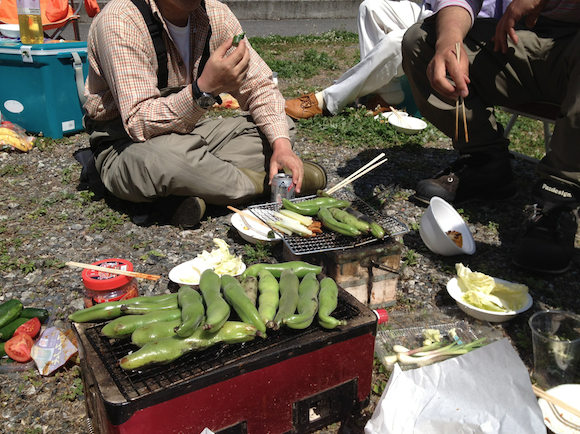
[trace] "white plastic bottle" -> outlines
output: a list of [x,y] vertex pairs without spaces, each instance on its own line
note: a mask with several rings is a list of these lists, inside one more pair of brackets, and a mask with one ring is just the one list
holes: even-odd
[[44,41],[44,36],[41,13],[40,0],[17,0],[17,8],[20,30],[20,38],[22,43],[27,45],[34,44],[42,44]]

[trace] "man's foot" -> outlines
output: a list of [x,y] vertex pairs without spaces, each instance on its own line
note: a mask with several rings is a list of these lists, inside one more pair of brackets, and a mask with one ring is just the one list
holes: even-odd
[[174,226],[184,229],[190,229],[198,225],[206,211],[206,204],[202,198],[191,196],[187,197],[177,196],[171,196],[158,199],[154,204],[168,221]]
[[428,203],[433,196],[438,196],[450,203],[456,205],[474,200],[482,200],[499,201],[513,199],[517,194],[517,189],[513,172],[511,167],[509,153],[475,153],[463,156],[454,162],[447,168],[432,179],[421,180],[417,185],[415,197],[424,202]]
[[551,179],[546,179],[538,182],[533,190],[533,197],[536,203],[526,208],[525,219],[516,239],[512,258],[515,265],[536,271],[555,274],[565,272],[569,268],[574,251],[575,236],[578,228],[578,219],[577,210],[580,203],[580,190],[569,184],[562,183]]
[[314,93],[308,93],[298,98],[286,101],[285,106],[286,114],[294,119],[305,119],[322,114],[323,112],[319,105],[316,97]]
[[[306,196],[316,194],[317,191],[326,188],[327,182],[327,176],[325,170],[321,166],[316,163],[308,161],[303,161],[304,175],[300,194],[297,196]],[[284,170],[286,174],[291,174],[291,172],[285,168]]]

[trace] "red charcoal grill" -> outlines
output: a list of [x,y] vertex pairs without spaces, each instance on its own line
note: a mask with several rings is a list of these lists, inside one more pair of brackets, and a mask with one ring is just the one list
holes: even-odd
[[126,340],[111,340],[99,334],[103,324],[76,324],[88,417],[89,433],[199,433],[206,427],[217,434],[309,433],[345,419],[351,414],[367,406],[370,398],[377,319],[375,313],[339,287],[339,305],[332,316],[347,320],[347,326],[333,330],[322,329],[316,321],[306,330],[281,329],[269,332],[266,339],[259,338],[242,344],[225,345],[186,355],[169,365],[154,367],[138,372],[127,372],[118,367],[118,360],[136,348]]

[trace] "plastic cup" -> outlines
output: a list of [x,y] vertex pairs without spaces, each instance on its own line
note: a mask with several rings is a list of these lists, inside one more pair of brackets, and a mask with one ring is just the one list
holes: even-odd
[[580,316],[570,312],[548,310],[538,312],[530,317],[529,322],[532,334],[534,361],[534,368],[533,377],[541,388],[546,390],[562,384],[580,383]]

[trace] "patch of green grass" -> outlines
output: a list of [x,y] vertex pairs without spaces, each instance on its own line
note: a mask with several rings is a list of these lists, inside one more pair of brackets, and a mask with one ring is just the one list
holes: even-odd
[[266,262],[272,255],[271,251],[273,245],[259,242],[254,245],[246,244],[244,246],[244,251],[243,255],[245,258],[244,262],[251,264],[255,263]]
[[6,165],[0,169],[0,176],[11,176],[20,175],[24,173],[25,171],[25,166],[23,165]]
[[[520,116],[511,130],[509,135],[510,143],[510,150],[538,159],[542,159],[545,154],[543,123],[539,121]],[[495,115],[498,122],[505,126],[512,115],[499,109],[495,109]]]
[[270,68],[278,73],[278,77],[283,78],[310,78],[318,74],[322,70],[334,70],[338,68],[335,63],[326,52],[320,52],[315,49],[307,49],[300,55],[295,56],[291,59],[279,59],[273,56],[264,55],[264,59]]
[[307,119],[297,121],[296,123],[299,134],[308,136],[308,139],[316,143],[330,143],[336,146],[343,146],[356,149],[361,148],[375,148],[380,147],[389,148],[424,143],[424,135],[434,128],[429,125],[427,129],[416,135],[407,135],[398,133],[388,124],[379,122],[364,108],[353,108],[347,107],[343,112],[336,116],[317,116]]
[[101,211],[102,215],[97,215],[97,220],[89,227],[93,230],[113,230],[122,225],[128,220],[128,215],[120,214],[112,210],[108,209],[104,209]]

